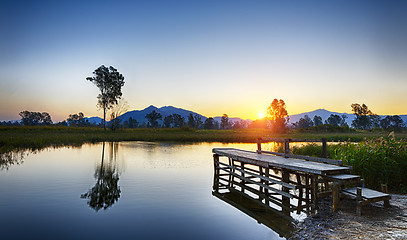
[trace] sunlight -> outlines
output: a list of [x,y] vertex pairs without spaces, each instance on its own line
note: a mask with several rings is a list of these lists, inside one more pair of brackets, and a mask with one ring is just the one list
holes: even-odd
[[261,119],[265,117],[265,114],[263,112],[259,112],[258,115],[258,119]]

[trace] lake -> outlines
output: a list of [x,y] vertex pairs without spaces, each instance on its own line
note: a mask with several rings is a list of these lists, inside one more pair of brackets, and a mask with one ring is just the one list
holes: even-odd
[[[79,147],[48,148],[33,153],[25,152],[17,152],[0,166],[0,228],[3,239],[231,239],[284,239],[287,235],[287,230],[281,230],[279,225],[289,224],[282,218],[268,211],[256,211],[244,205],[248,200],[241,201],[244,197],[237,195],[243,206],[233,200],[214,194],[214,178],[212,148],[221,147],[231,147],[255,151],[257,144],[235,144],[213,143],[186,144],[140,142],[86,144]],[[299,219],[304,216],[291,213],[291,217]]]

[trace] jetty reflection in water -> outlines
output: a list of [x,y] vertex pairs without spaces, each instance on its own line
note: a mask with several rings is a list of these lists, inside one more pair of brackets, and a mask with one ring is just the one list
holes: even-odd
[[87,192],[83,194],[81,194],[81,198],[88,199],[87,204],[96,211],[103,209],[105,210],[113,205],[120,197],[121,190],[118,184],[119,180],[119,174],[117,171],[117,167],[116,163],[118,148],[118,143],[109,143],[109,155],[107,161],[105,161],[105,142],[103,142],[101,158],[101,163],[96,167],[94,176],[97,180],[96,184]]
[[289,201],[284,197],[275,193],[268,192],[265,188],[259,187],[258,185],[243,181],[238,177],[227,172],[215,171],[214,174],[212,195],[227,203],[256,220],[259,224],[263,224],[279,234],[280,237],[289,237],[292,233],[294,229],[294,220],[300,220],[307,215],[304,213],[310,213],[311,209],[308,204],[304,204],[304,202],[293,200]]

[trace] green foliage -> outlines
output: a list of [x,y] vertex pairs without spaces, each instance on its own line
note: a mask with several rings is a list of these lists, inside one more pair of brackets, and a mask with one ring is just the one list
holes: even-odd
[[356,116],[356,117],[352,122],[352,126],[357,129],[369,129],[377,127],[380,127],[380,117],[372,112],[365,104],[359,105],[361,104],[351,104],[351,107],[353,112]]
[[318,126],[323,125],[322,119],[323,118],[317,115],[315,115],[313,119],[313,124],[314,126]]
[[313,126],[314,124],[310,117],[307,115],[305,115],[302,119],[301,117],[297,123],[294,123],[295,128],[308,128]]
[[201,128],[202,124],[203,124],[202,119],[199,115],[195,114],[194,116],[191,112],[188,117],[188,121],[187,123],[188,127],[192,128],[196,128],[197,129]]
[[279,133],[283,133],[287,131],[287,123],[289,122],[289,118],[285,103],[282,99],[278,100],[279,99],[274,99],[270,105],[267,110],[267,117],[270,122],[271,128],[274,132]]
[[94,77],[88,77],[85,79],[92,82],[99,88],[100,92],[97,98],[98,98],[98,107],[104,109],[104,117],[103,124],[105,129],[106,115],[106,110],[111,108],[118,103],[117,99],[120,99],[122,95],[121,88],[124,84],[124,79],[123,75],[118,72],[115,68],[111,66],[108,68],[102,65],[93,72]]
[[19,113],[22,122],[24,126],[30,126],[45,125],[49,125],[53,123],[51,119],[51,116],[46,112],[41,112],[43,113],[37,112],[23,111]]
[[160,125],[159,124],[157,120],[161,120],[162,119],[162,115],[154,110],[150,113],[145,115],[145,117],[148,121],[149,123],[149,127],[156,128]]
[[[380,189],[380,184],[387,184],[389,188],[394,191],[403,191],[407,190],[407,178],[405,175],[407,172],[407,142],[404,140],[397,140],[393,137],[382,137],[378,138],[373,138],[357,143],[348,141],[336,144],[331,144],[327,146],[327,158],[342,160],[344,165],[352,166],[352,173],[359,175],[365,180],[366,186],[371,188]],[[291,147],[292,154],[322,157],[322,148],[320,144],[309,144],[301,146],[295,146]]]
[[215,129],[215,120],[211,117],[210,117],[206,119],[203,125],[203,128],[206,129]]
[[335,114],[331,114],[325,122],[326,122],[326,124],[336,127],[339,126],[344,127],[348,126],[346,122],[346,120],[347,116],[345,115],[340,116]]
[[70,114],[66,121],[67,122],[69,126],[82,127],[84,127],[86,123],[84,118],[84,114],[81,112],[77,113],[79,114]]
[[368,187],[379,188],[381,184],[388,184],[388,187],[393,190],[400,190],[407,186],[407,178],[405,174],[407,173],[407,143],[404,141],[397,140],[393,137],[387,138],[381,138],[365,140],[357,144],[346,142],[335,147],[333,158],[343,160],[345,165],[349,165],[353,167],[353,173],[361,175]]
[[[307,144],[298,146],[290,146],[291,150],[292,153],[298,155],[302,155],[318,157],[323,157],[322,154],[322,148],[321,144],[313,143],[309,143],[311,144]],[[328,151],[329,146],[327,146],[327,152],[328,158],[331,158],[329,150]]]
[[402,119],[398,115],[395,115],[391,116],[387,116],[384,118],[380,120],[380,124],[381,128],[388,130],[399,131],[406,127],[406,126]]

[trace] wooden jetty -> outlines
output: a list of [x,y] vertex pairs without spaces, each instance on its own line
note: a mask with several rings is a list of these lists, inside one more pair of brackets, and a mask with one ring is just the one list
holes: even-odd
[[[249,151],[231,148],[216,148],[212,149],[214,161],[215,178],[220,176],[227,175],[230,179],[229,188],[232,185],[239,186],[233,180],[238,178],[240,185],[244,186],[248,185],[255,186],[262,197],[262,201],[266,204],[273,202],[280,207],[285,214],[295,210],[299,211],[304,210],[315,212],[318,208],[318,198],[324,196],[332,196],[332,208],[335,212],[339,206],[339,201],[341,196],[349,196],[356,199],[357,207],[357,214],[361,215],[361,206],[373,202],[384,201],[385,206],[389,206],[390,195],[365,188],[361,188],[363,185],[363,181],[360,176],[348,174],[352,167],[342,166],[342,161],[330,159],[296,155],[290,154],[289,147],[290,142],[308,142],[316,140],[298,139],[259,139],[257,144],[258,148],[256,152]],[[285,148],[285,153],[280,153],[261,150],[261,141],[275,141],[284,142]],[[323,155],[326,155],[326,140],[321,139]],[[295,199],[297,203],[297,207],[290,204],[290,199]],[[356,186],[355,188],[345,189],[345,186]],[[240,186],[242,193],[248,189]],[[222,159],[219,157],[226,157],[226,161]]]

